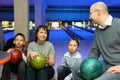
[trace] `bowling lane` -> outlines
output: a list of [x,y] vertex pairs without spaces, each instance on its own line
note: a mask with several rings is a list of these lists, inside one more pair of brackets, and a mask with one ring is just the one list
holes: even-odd
[[59,65],[61,62],[61,60],[64,54],[67,50],[67,46],[69,39],[70,41],[70,36],[68,36],[68,34],[62,29],[60,30],[52,30],[51,29],[49,38],[50,42],[51,42],[55,45],[54,46],[56,53],[56,65]]
[[10,31],[8,32],[4,32],[4,37],[6,42],[8,39],[15,37],[14,36],[14,31]]
[[57,30],[52,30],[54,29],[50,30],[50,32],[49,36],[50,34],[49,39],[51,41],[55,41],[53,43],[63,42],[69,40],[70,39],[70,35],[69,37],[68,35],[63,29]]
[[74,29],[70,28],[71,31],[84,38],[85,39],[92,39],[94,37],[94,33],[93,32],[95,31],[91,32],[85,29],[75,27]]

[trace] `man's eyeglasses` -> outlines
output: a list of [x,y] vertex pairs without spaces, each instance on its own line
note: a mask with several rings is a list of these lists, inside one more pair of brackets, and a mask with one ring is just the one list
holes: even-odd
[[90,12],[89,16],[90,15],[96,12],[98,10],[95,10],[91,12]]

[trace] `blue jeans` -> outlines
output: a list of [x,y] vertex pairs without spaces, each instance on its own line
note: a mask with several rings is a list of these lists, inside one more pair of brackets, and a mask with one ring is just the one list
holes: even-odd
[[[120,74],[114,74],[106,72],[106,70],[112,66],[114,65],[111,65],[103,61],[100,62],[103,64],[103,69],[104,73],[99,77],[93,80],[120,80]],[[72,72],[73,74],[73,80],[84,80],[81,76],[79,71],[80,69],[80,65],[76,64],[78,65],[74,65],[76,66],[74,67]]]
[[24,80],[48,80],[52,78],[53,78],[55,72],[53,68],[49,66],[46,67],[42,69],[38,70],[33,69],[32,67],[28,66],[26,70],[26,79]]

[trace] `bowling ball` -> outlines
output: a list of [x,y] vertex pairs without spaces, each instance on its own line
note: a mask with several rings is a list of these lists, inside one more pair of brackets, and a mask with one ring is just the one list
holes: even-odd
[[30,59],[30,65],[31,65],[33,69],[39,70],[45,67],[46,65],[46,59],[44,55],[40,54],[39,56],[36,56]]
[[19,49],[13,48],[13,51],[10,52],[10,58],[11,56],[10,61],[10,62],[14,64],[18,64],[22,59],[22,53]]
[[82,77],[87,80],[93,80],[98,77],[103,73],[103,68],[102,64],[98,59],[94,58],[90,57],[92,58],[88,58],[83,61],[80,66],[80,72]]

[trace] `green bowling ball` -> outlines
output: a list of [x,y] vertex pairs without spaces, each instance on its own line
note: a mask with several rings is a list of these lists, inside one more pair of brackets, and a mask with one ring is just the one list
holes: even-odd
[[33,69],[39,70],[45,67],[46,65],[46,59],[44,55],[40,54],[39,56],[36,56],[31,59],[30,60],[30,65],[31,65]]
[[86,80],[93,80],[98,77],[103,73],[103,67],[100,61],[95,58],[94,58],[91,57],[86,59],[81,63],[80,68],[80,72],[82,77]]

